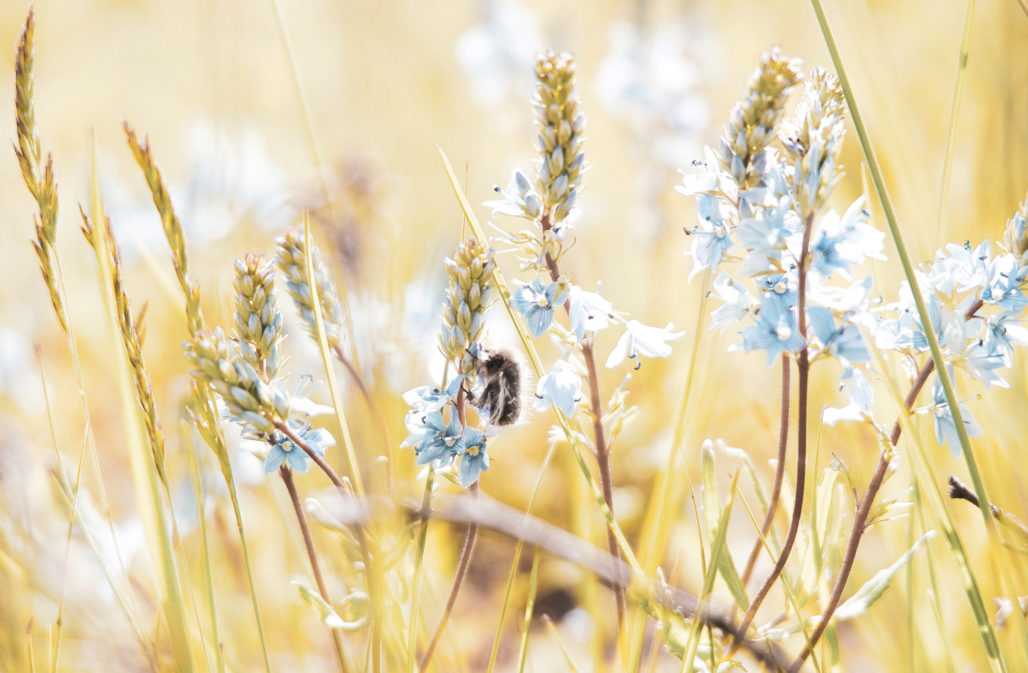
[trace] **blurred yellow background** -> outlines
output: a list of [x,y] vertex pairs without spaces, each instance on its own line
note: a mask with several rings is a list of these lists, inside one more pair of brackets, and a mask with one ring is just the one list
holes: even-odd
[[[427,381],[433,363],[435,324],[444,281],[442,261],[462,235],[462,216],[445,177],[437,148],[445,149],[483,220],[492,189],[534,158],[531,95],[532,57],[538,48],[568,49],[576,55],[588,161],[575,246],[562,264],[583,287],[600,286],[618,308],[642,321],[689,330],[670,359],[647,362],[628,386],[640,411],[613,448],[618,515],[630,536],[637,529],[655,474],[664,464],[692,347],[703,338],[684,447],[687,469],[673,483],[685,494],[698,487],[699,443],[714,436],[748,451],[768,479],[777,429],[777,372],[758,354],[727,353],[727,335],[694,332],[700,280],[690,281],[684,227],[695,221],[693,202],[672,191],[680,169],[715,142],[763,51],[773,45],[811,65],[831,66],[809,5],[779,1],[400,2],[351,0],[205,1],[51,0],[36,3],[36,116],[44,147],[54,155],[61,200],[58,242],[111,515],[129,546],[141,547],[113,370],[117,342],[103,315],[93,255],[78,232],[77,203],[88,204],[91,161],[126,261],[128,291],[135,307],[148,303],[145,351],[169,445],[169,470],[189,494],[189,466],[178,426],[190,368],[181,350],[186,325],[157,215],[122,135],[123,121],[149,137],[186,228],[191,265],[213,323],[231,324],[232,260],[247,252],[267,252],[304,208],[314,208],[316,232],[352,303],[364,365],[396,446],[403,435],[403,391]],[[1002,227],[1028,190],[1028,17],[1014,0],[975,2],[943,202],[940,196],[967,5],[956,0],[829,0],[827,8],[914,260],[926,261],[943,242],[1002,238]],[[0,167],[5,226],[0,252],[0,514],[1,670],[27,670],[26,628],[41,648],[61,590],[67,600],[64,670],[145,670],[83,541],[73,547],[69,573],[62,566],[65,513],[57,506],[49,470],[55,463],[40,375],[45,373],[57,445],[73,463],[83,442],[83,416],[70,355],[54,318],[30,246],[33,208],[12,151]],[[986,669],[956,565],[941,543],[933,548],[947,633],[937,633],[925,594],[926,558],[914,560],[916,614],[907,615],[909,585],[902,576],[868,615],[840,632],[845,671],[907,671],[912,650],[919,670],[941,670],[941,649],[950,648],[961,671]],[[271,647],[281,670],[328,670],[332,663],[316,620],[287,581],[306,568],[284,497],[251,466],[240,477]],[[1010,389],[968,402],[985,433],[975,444],[992,497],[1014,513],[1028,510],[1023,474],[1025,366],[1018,360]],[[498,536],[485,535],[441,659],[456,670],[483,670],[513,545]],[[259,665],[230,513],[214,484],[214,541],[225,643],[235,670],[256,670]],[[538,412],[497,440],[481,487],[492,495],[523,509],[546,449],[549,415]],[[873,438],[861,431],[838,427],[813,430],[821,469],[834,455],[849,468],[855,490],[862,493],[878,453]],[[29,4],[8,0],[0,5],[4,105],[0,125],[14,141],[14,54]],[[901,519],[875,528],[862,546],[852,587],[910,547],[908,523]],[[568,457],[557,456],[535,511],[567,529],[574,526],[568,503],[576,475]],[[682,586],[696,590],[701,581],[690,508],[681,514],[664,566]],[[460,532],[439,525],[429,543],[431,605],[445,594]],[[976,511],[953,507],[987,597],[999,593],[979,549],[984,538]],[[557,607],[582,577],[572,566],[547,559],[539,593]],[[848,173],[833,202],[841,210],[862,191],[862,154],[851,132],[842,159]],[[529,658],[529,671],[566,670],[556,643],[540,628]],[[346,393],[357,446],[378,445],[378,431],[353,390]],[[590,670],[586,627],[570,618],[561,623],[562,637],[582,671]],[[304,338],[289,349],[295,387],[321,365]],[[889,242],[886,261],[873,268],[878,291],[893,297],[902,275]],[[153,611],[148,563],[130,557],[141,615]],[[813,409],[836,403],[835,371],[814,374]],[[411,496],[418,492],[411,453],[394,446],[395,468]],[[963,461],[933,443],[924,424],[939,475],[963,474]],[[733,555],[744,555],[754,539],[749,520],[739,514],[730,539]],[[616,50],[635,43],[648,76],[635,81]],[[885,497],[907,496],[908,471],[903,455]],[[500,670],[514,670],[516,638],[509,634]],[[601,382],[608,396],[623,375],[608,369]],[[639,103],[635,86],[669,96]],[[86,487],[98,498],[95,474],[87,470]],[[615,337],[603,335],[598,350],[608,353]],[[500,265],[513,274],[517,263],[501,254]],[[603,545],[599,516],[591,531]]]

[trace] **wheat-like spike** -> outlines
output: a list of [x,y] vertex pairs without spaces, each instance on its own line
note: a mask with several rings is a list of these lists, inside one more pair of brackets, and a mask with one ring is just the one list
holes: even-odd
[[460,243],[452,257],[445,261],[449,282],[443,309],[443,323],[439,340],[441,350],[449,361],[456,363],[459,373],[471,380],[478,365],[473,347],[479,340],[485,323],[485,313],[493,298],[493,287],[491,278],[495,265],[492,253],[484,248],[477,240],[472,238]]
[[147,138],[141,144],[134,130],[125,122],[123,128],[129,145],[135,159],[143,173],[149,187],[154,205],[160,217],[165,236],[172,253],[173,266],[179,283],[186,297],[186,311],[190,333],[194,335],[203,330],[205,325],[198,290],[189,277],[184,234],[181,222],[175,212],[171,198],[164,184],[163,179],[154,159]]
[[123,344],[131,367],[139,405],[143,413],[144,423],[157,473],[166,489],[168,484],[165,468],[165,442],[157,414],[153,390],[142,354],[144,335],[143,322],[145,317],[146,305],[134,316],[123,284],[120,252],[112,230],[109,218],[103,217],[103,228],[92,222],[80,205],[80,213],[82,220],[82,231],[86,239],[95,250],[100,236],[103,236],[110,266],[116,314]]
[[765,148],[774,140],[774,131],[784,111],[788,95],[801,79],[798,60],[785,57],[777,48],[764,53],[760,65],[752,77],[746,96],[736,104],[731,113],[730,120],[724,131],[719,149],[719,157],[722,169],[732,175],[742,190],[758,186],[762,180]]
[[[317,342],[317,332],[311,288],[308,284],[305,272],[304,242],[302,233],[294,231],[288,233],[277,241],[278,250],[277,263],[279,268],[285,276],[287,289],[311,337]],[[313,246],[312,255],[318,296],[330,348],[336,349],[340,348],[341,336],[342,314],[337,293],[317,248]]]
[[38,208],[38,214],[34,217],[35,239],[32,244],[39,261],[40,270],[58,321],[62,330],[67,332],[67,322],[63,298],[59,290],[55,244],[58,208],[57,189],[54,174],[52,157],[48,154],[43,164],[41,145],[36,129],[33,96],[34,86],[32,73],[35,26],[34,13],[30,10],[18,46],[15,69],[15,102],[17,142],[15,152],[23,179]]
[[263,381],[253,366],[241,357],[234,343],[223,334],[222,329],[218,328],[210,332],[200,332],[184,345],[186,354],[196,367],[193,375],[204,382],[223,399],[231,416],[238,422],[259,433],[270,432],[279,423],[289,418],[289,400],[277,387]]
[[784,132],[783,144],[794,165],[793,179],[803,214],[819,210],[844,172],[837,159],[841,149],[845,132],[845,108],[843,95],[837,76],[823,69],[815,68],[807,78],[802,104],[798,111],[798,121]]
[[283,336],[282,317],[274,297],[274,264],[262,256],[250,254],[237,260],[235,266],[236,311],[235,316],[236,330],[243,357],[268,381],[274,379],[279,367],[278,345]]

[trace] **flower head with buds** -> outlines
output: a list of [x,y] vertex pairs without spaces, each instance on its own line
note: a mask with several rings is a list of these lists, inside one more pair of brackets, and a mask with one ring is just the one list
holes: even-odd
[[765,148],[774,140],[774,130],[783,112],[788,94],[800,80],[798,61],[784,57],[776,48],[763,55],[760,64],[751,81],[746,97],[736,104],[722,138],[718,156],[722,170],[730,174],[742,190],[759,186],[762,181]]
[[794,164],[794,179],[799,211],[805,215],[819,210],[842,175],[842,171],[837,161],[845,133],[843,95],[837,76],[818,68],[813,70],[806,84],[800,120],[791,131],[786,132],[785,146]]
[[270,382],[277,374],[279,366],[278,345],[282,337],[282,315],[277,306],[274,296],[274,266],[269,260],[257,255],[246,255],[235,262],[235,276],[236,303],[235,324],[242,357]]
[[[286,286],[300,314],[309,333],[316,339],[317,331],[312,292],[307,280],[303,235],[298,232],[290,232],[277,241],[278,250],[277,263],[287,280]],[[317,249],[311,251],[318,297],[326,332],[330,345],[338,345],[341,333],[342,317],[339,300],[333,283]]]
[[584,117],[578,112],[578,100],[575,91],[575,63],[571,55],[548,52],[539,57],[536,64],[536,103],[541,157],[538,179],[538,191],[542,198],[544,215],[549,217],[552,225],[562,222],[573,208],[585,166],[585,157],[581,147],[583,141]]
[[224,401],[232,418],[249,429],[258,432],[269,432],[289,415],[289,401],[285,394],[275,387],[263,381],[255,368],[241,356],[237,348],[223,333],[220,328],[208,333],[201,332],[191,341],[185,344],[186,354],[196,367],[195,376],[206,382]]
[[460,243],[452,258],[446,259],[446,268],[449,280],[443,312],[444,323],[440,336],[440,348],[447,359],[457,364],[458,373],[467,377],[474,377],[477,365],[475,351],[484,325],[485,313],[492,300],[493,288],[491,278],[495,265],[491,252],[487,250],[474,238]]

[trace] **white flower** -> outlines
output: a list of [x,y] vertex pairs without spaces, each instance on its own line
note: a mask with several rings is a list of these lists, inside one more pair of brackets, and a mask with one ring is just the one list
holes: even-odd
[[536,405],[538,409],[542,410],[552,405],[556,406],[565,416],[569,417],[573,415],[577,404],[582,398],[582,379],[567,361],[558,360],[551,371],[539,380],[536,391]]
[[626,322],[626,330],[622,335],[605,363],[608,368],[615,367],[624,361],[626,357],[630,359],[636,359],[640,356],[651,357],[667,357],[673,352],[669,342],[684,336],[684,332],[674,332],[672,323],[663,328],[651,327],[634,320]]
[[472,92],[477,100],[490,106],[498,104],[510,93],[531,91],[531,77],[534,54],[540,49],[541,43],[535,13],[513,0],[485,0],[479,3],[480,21],[458,38],[456,49],[457,59],[470,81]]
[[571,329],[579,340],[583,338],[586,331],[596,333],[606,328],[611,324],[614,313],[613,305],[599,294],[586,291],[573,284],[570,289],[570,313]]
[[755,304],[754,300],[744,288],[736,283],[726,274],[720,274],[713,284],[713,290],[724,303],[712,313],[711,329],[717,329],[741,319],[750,312]]
[[863,421],[871,419],[871,409],[873,402],[873,391],[862,370],[847,367],[843,372],[841,378],[841,387],[843,391],[849,398],[849,402],[845,407],[825,408],[822,416],[823,422],[831,427],[840,421]]

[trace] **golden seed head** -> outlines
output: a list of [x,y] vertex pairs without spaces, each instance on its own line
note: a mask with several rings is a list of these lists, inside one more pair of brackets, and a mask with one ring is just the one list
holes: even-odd
[[788,95],[800,80],[799,61],[783,56],[776,47],[765,53],[758,68],[752,78],[746,96],[735,105],[721,141],[719,156],[722,169],[733,176],[742,190],[756,187],[762,182],[764,170],[764,151],[774,138],[774,131],[783,113]]
[[551,225],[555,225],[567,217],[574,205],[585,167],[585,158],[582,150],[584,118],[578,111],[578,100],[575,91],[575,63],[570,54],[547,52],[539,57],[536,64],[536,76],[537,82],[535,104],[537,109],[538,141],[541,156],[537,188],[543,200],[543,216],[548,217]]
[[493,289],[492,274],[495,268],[495,262],[491,253],[475,239],[468,239],[458,246],[453,256],[445,261],[449,282],[443,309],[443,326],[440,337],[440,347],[446,357],[457,364],[458,370],[466,376],[473,376],[476,368],[475,359],[470,351],[473,344],[479,341],[484,324],[484,315],[491,302]]

